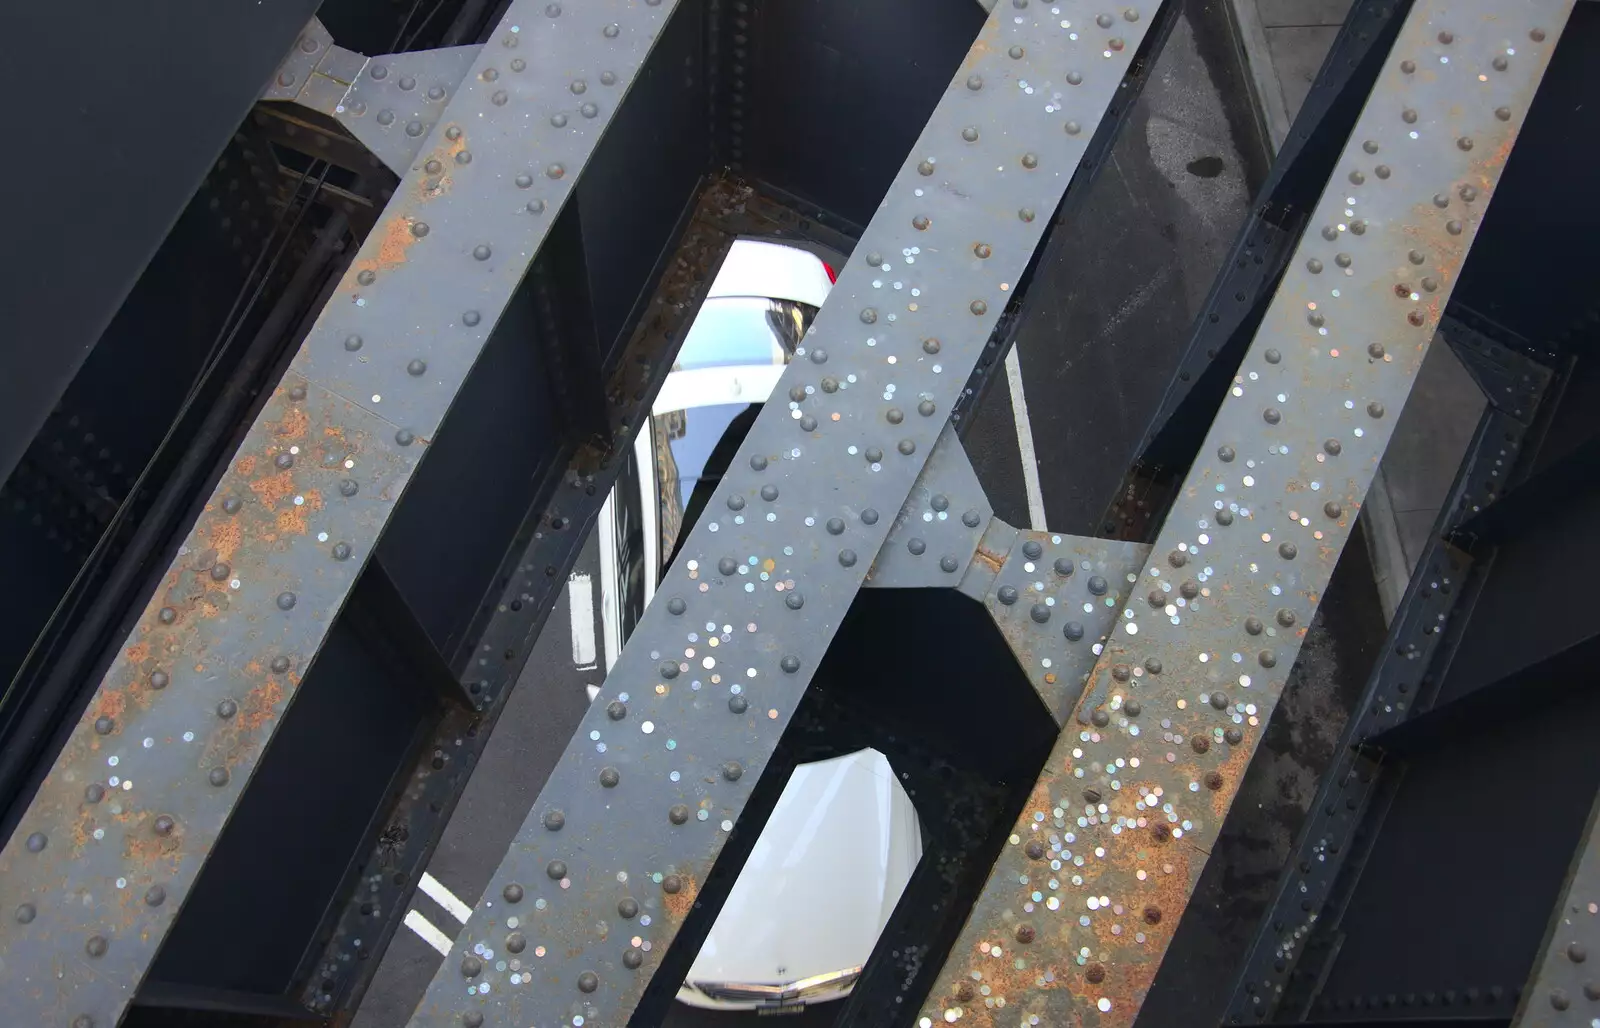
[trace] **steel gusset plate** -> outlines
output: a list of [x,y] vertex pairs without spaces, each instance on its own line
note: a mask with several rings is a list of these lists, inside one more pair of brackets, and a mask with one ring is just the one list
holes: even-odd
[[1403,28],[1289,268],[1199,452],[1085,695],[1136,697],[1140,716],[1111,721],[1107,705],[1078,708],[1090,722],[1064,732],[917,1022],[924,1028],[936,1023],[1132,1025],[1309,625],[1570,8],[1569,0],[1509,4],[1478,0],[1449,4],[1419,0]]
[[0,907],[17,915],[0,919],[3,1007],[17,1024],[116,1024],[146,971],[399,495],[673,6],[598,0],[580,6],[515,3],[476,61],[423,152],[322,312],[273,399],[252,428],[146,612],[118,654],[0,859]]
[[[947,424],[898,515],[864,585],[883,588],[958,587],[979,550],[979,543],[991,521],[993,511],[954,428]],[[843,533],[845,523],[841,517],[826,524],[827,531]]]
[[1576,851],[1543,945],[1512,1023],[1513,1028],[1578,1028],[1592,1025],[1600,1000],[1600,977],[1589,958],[1600,949],[1600,798],[1596,801]]
[[417,1025],[624,1023],[695,900],[787,722],[932,450],[959,391],[1124,75],[1154,8],[1108,8],[1068,28],[1042,4],[999,8],[984,27],[776,391],[784,397],[800,386],[804,401],[767,404],[550,779],[412,1020]]

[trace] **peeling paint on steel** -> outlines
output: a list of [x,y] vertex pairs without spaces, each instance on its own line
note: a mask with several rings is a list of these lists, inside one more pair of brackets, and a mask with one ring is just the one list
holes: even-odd
[[[925,1005],[917,1024],[1126,1026],[1133,1023],[1297,653],[1570,8],[1570,0],[1506,4],[1421,0],[1413,8],[1288,271],[1185,482],[1070,726],[1063,735]],[[1126,716],[1129,698],[1141,704],[1138,717]]]

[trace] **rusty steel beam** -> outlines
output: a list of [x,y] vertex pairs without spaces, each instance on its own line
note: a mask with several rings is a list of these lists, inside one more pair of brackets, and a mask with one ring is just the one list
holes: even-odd
[[1077,708],[1077,723],[1065,730],[918,1019],[918,1024],[1127,1026],[1133,1024],[1295,658],[1571,7],[1571,0],[1417,0],[1159,537],[1154,551]]
[[398,192],[251,429],[0,856],[0,961],[7,1021],[19,1024],[114,1025],[136,991],[419,460],[675,4],[607,0],[568,6],[513,2],[405,176]]
[[413,1017],[413,1025],[621,1024],[647,994],[668,997],[678,981],[661,972],[669,947],[704,888],[730,869],[713,869],[738,820],[810,678],[932,452],[954,404],[1109,105],[1117,96],[1159,4],[1123,4],[1065,18],[1043,5],[1020,0],[995,10],[947,89],[805,341],[673,566]]

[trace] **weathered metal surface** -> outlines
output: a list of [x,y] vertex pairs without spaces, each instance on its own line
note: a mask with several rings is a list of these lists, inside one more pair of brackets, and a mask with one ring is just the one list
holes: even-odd
[[963,579],[992,516],[992,509],[952,425],[946,425],[906,501],[902,506],[864,584],[884,588],[957,587]]
[[1579,843],[1546,937],[1515,1016],[1512,1028],[1576,1028],[1593,1025],[1600,1016],[1600,975],[1593,970],[1592,956],[1600,950],[1600,798],[1596,801]]
[[[257,421],[147,612],[124,646],[0,859],[0,907],[28,913],[0,921],[6,1013],[18,1023],[115,1023],[150,964],[221,828],[420,457],[673,5],[634,6],[613,0],[564,11],[559,5],[514,4],[449,107],[447,124],[426,141],[423,164],[410,174],[314,326],[272,403]],[[553,112],[570,111],[572,125],[552,125]]]
[[[1182,488],[1078,712],[1088,723],[1064,732],[919,1018],[919,1023],[1132,1025],[1319,601],[1571,5],[1565,0],[1519,3],[1509,11],[1491,0],[1419,1],[1413,8],[1305,236]],[[1117,695],[1140,702],[1138,718],[1109,718]],[[1125,684],[1115,680],[1116,667],[1152,667],[1161,669]]]
[[393,424],[291,373],[282,383],[251,430],[0,857],[0,905],[11,914],[0,923],[0,952],[7,1018],[18,1024],[116,1023],[165,935],[424,448],[395,446]]
[[803,389],[798,409],[768,403],[545,788],[415,1015],[414,1025],[624,1022],[700,890],[806,685],[931,452],[954,400],[1076,168],[1084,142],[1115,94],[1154,8],[1134,6],[1105,11],[1071,27],[1042,5],[997,9],[952,82],[777,390]]
[[[1498,342],[1486,333],[1458,318],[1446,317],[1440,326],[1439,332],[1492,405],[1524,423],[1530,421],[1552,376],[1551,369],[1531,359],[1517,348]],[[1526,341],[1517,340],[1524,348]]]
[[[1021,530],[984,596],[984,603],[1027,677],[1059,725],[1067,723],[1151,548],[1145,544]],[[1124,700],[1114,697],[1107,702],[1110,717],[1124,718],[1137,712],[1124,709]],[[1146,674],[1146,668],[1117,668],[1118,684]]]
[[334,45],[332,35],[318,19],[313,16],[262,91],[261,99],[277,101],[295,101],[316,70],[318,64]]
[[[325,109],[392,170],[403,175],[408,172],[425,139],[437,123],[482,48],[472,45],[378,56],[367,60],[347,82],[347,88]],[[308,102],[303,93],[300,102]]]

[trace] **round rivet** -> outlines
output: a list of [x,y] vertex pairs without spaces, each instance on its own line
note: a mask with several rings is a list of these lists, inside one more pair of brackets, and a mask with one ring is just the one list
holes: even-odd
[[208,774],[208,780],[213,787],[220,787],[226,785],[230,778],[229,771],[224,767],[219,766],[213,768]]
[[959,568],[959,560],[953,555],[946,555],[940,558],[940,567],[943,572],[950,573],[956,572]]
[[469,327],[475,327],[480,323],[481,317],[478,311],[470,310],[463,313],[462,318],[462,323]]
[[1147,602],[1153,608],[1159,609],[1165,606],[1167,601],[1165,592],[1160,589],[1153,589],[1147,596]]
[[277,455],[274,459],[275,466],[281,470],[287,470],[293,467],[294,462],[294,458],[292,454],[285,452]]
[[1511,117],[1511,110],[1507,107],[1499,107],[1494,112],[1497,119],[1503,121],[1509,121]]
[[31,852],[36,853],[41,852],[46,848],[48,840],[44,834],[39,832],[34,832],[29,835],[26,840],[26,848]]
[[1066,639],[1073,642],[1080,641],[1083,637],[1085,629],[1081,623],[1074,621],[1068,621],[1063,627],[1063,634]]
[[671,874],[664,877],[661,884],[664,892],[670,895],[678,894],[682,888],[682,880],[677,874]]
[[1014,604],[1017,600],[1019,595],[1017,589],[1013,586],[1009,585],[1005,585],[1000,587],[997,593],[997,598],[1000,603],[1008,606]]
[[1462,222],[1458,220],[1452,220],[1446,223],[1446,229],[1449,234],[1454,235],[1458,235],[1462,234],[1464,227]]
[[618,915],[626,919],[630,919],[636,916],[639,911],[639,906],[636,900],[630,897],[620,900],[617,906]]
[[101,802],[105,794],[105,787],[97,783],[90,783],[85,789],[84,797],[86,802],[93,804]]
[[1088,588],[1091,593],[1098,596],[1102,596],[1106,594],[1108,587],[1106,579],[1098,575],[1090,576],[1088,583]]
[[96,733],[103,736],[111,734],[115,728],[115,722],[113,718],[107,716],[103,716],[96,719],[94,723],[94,729]]
[[1068,558],[1062,557],[1055,560],[1053,565],[1053,569],[1056,574],[1062,577],[1069,577],[1075,572],[1075,567],[1072,561]]
[[863,523],[870,526],[876,524],[879,519],[879,514],[875,509],[869,507],[862,511],[860,517]]
[[969,509],[962,514],[961,520],[966,527],[973,528],[978,528],[982,521],[982,517],[978,510],[973,509]]
[[473,256],[476,260],[483,261],[488,259],[493,254],[490,246],[483,244],[478,244],[473,251]]
[[1223,510],[1216,513],[1216,521],[1219,526],[1227,527],[1233,523],[1233,515],[1231,511]]
[[1025,207],[1018,210],[1018,218],[1025,223],[1030,223],[1035,220],[1036,214],[1032,208]]
[[992,253],[991,247],[985,243],[979,243],[974,246],[974,252],[977,257],[981,259],[986,259],[990,257]]
[[150,887],[146,892],[144,896],[144,902],[150,906],[159,906],[163,904],[166,898],[166,891],[164,887],[158,884]]
[[[363,340],[361,336],[356,334],[351,334],[346,337],[343,344],[346,350],[352,352],[360,350],[363,345]],[[426,234],[426,226],[421,226],[422,230],[421,234]],[[417,226],[413,226],[413,231],[416,231]]]
[[559,163],[553,163],[548,165],[545,172],[547,176],[552,179],[559,179],[563,177],[564,173],[564,166]]
[[1037,540],[1028,540],[1023,543],[1022,549],[1024,556],[1030,560],[1036,560],[1040,558],[1042,554],[1042,546]]
[[1244,627],[1247,633],[1251,635],[1260,635],[1264,630],[1264,625],[1259,618],[1253,616],[1245,618]]
[[624,966],[630,970],[637,969],[642,965],[643,959],[642,951],[634,947],[630,947],[624,952],[623,959]]
[[750,465],[753,470],[760,471],[765,470],[768,465],[768,461],[766,457],[758,454],[750,458]]
[[1051,614],[1051,609],[1046,605],[1041,603],[1032,605],[1030,612],[1030,617],[1035,623],[1044,624],[1048,622]]
[[459,969],[462,976],[466,978],[473,978],[480,974],[482,970],[482,963],[476,956],[468,955],[461,962]]
[[1566,953],[1568,959],[1575,963],[1581,963],[1587,960],[1587,950],[1580,942],[1572,942],[1567,946]]
[[837,517],[829,519],[826,523],[826,529],[830,534],[835,535],[842,534],[845,528],[845,524],[843,520]]
[[[679,668],[678,664],[672,661],[663,661],[658,668],[658,672],[662,677],[670,680],[678,676],[679,672]],[[726,559],[731,561],[731,557]]]
[[1279,624],[1284,627],[1292,627],[1296,622],[1296,616],[1294,612],[1287,608],[1280,608],[1276,614],[1276,619]]
[[1081,131],[1081,126],[1076,120],[1068,120],[1064,126],[1065,131],[1068,135],[1077,136]]
[[565,818],[564,813],[558,810],[553,810],[546,813],[542,820],[544,827],[549,831],[555,832],[561,830],[565,824]]
[[1224,731],[1224,739],[1230,745],[1237,745],[1241,743],[1243,739],[1243,735],[1242,730],[1236,727],[1230,727]]
[[1263,411],[1263,419],[1266,423],[1275,425],[1281,422],[1281,413],[1277,408],[1269,407]]
[[1280,556],[1285,559],[1294,559],[1297,555],[1297,548],[1293,543],[1285,542],[1280,544],[1279,549]]
[[684,600],[679,597],[672,597],[668,602],[667,606],[670,614],[676,615],[682,615],[686,609],[686,604]]
[[981,76],[975,74],[969,76],[966,81],[966,85],[969,90],[976,91],[981,90],[983,84],[983,80]]
[[1038,164],[1038,156],[1032,153],[1025,153],[1021,159],[1021,163],[1024,168],[1030,170],[1036,169]]
[[164,836],[171,834],[175,827],[175,821],[171,816],[162,814],[156,817],[153,823],[153,829],[156,834]]
[[918,403],[918,411],[920,415],[925,417],[934,415],[936,407],[932,400],[924,399]]
[[1377,401],[1373,401],[1368,404],[1366,410],[1370,417],[1377,418],[1382,418],[1385,413],[1385,409],[1382,403]]
[[1374,342],[1368,345],[1368,355],[1373,359],[1382,359],[1385,354],[1385,349],[1381,343]]
[[1119,663],[1112,666],[1112,678],[1120,682],[1126,682],[1132,677],[1132,669],[1126,664]]
[[1263,650],[1258,655],[1258,663],[1265,668],[1271,668],[1275,667],[1277,660],[1276,655],[1271,651]]
[[293,608],[296,604],[296,597],[294,593],[290,592],[281,592],[276,599],[276,605],[282,610],[287,611]]
[[1046,852],[1045,844],[1040,839],[1030,839],[1025,848],[1026,855],[1031,859],[1038,860],[1042,859]]
[[790,674],[796,673],[800,667],[800,662],[797,656],[787,655],[781,659],[780,664],[783,671]]
[[1374,168],[1374,172],[1380,180],[1386,180],[1391,177],[1392,171],[1390,167],[1383,164],[1379,164]]
[[897,445],[897,450],[903,455],[910,456],[916,451],[916,445],[914,441],[910,439],[902,439]]
[[587,971],[582,973],[578,976],[577,983],[579,990],[585,993],[592,993],[597,990],[599,983],[599,978],[593,971]]
[[231,515],[236,514],[242,507],[241,501],[236,498],[231,497],[224,500],[222,505],[224,512]]
[[1091,716],[1091,722],[1098,727],[1104,727],[1108,725],[1110,720],[1109,715],[1105,710],[1101,709],[1093,712]]
[[1142,707],[1138,701],[1129,699],[1125,704],[1123,708],[1125,713],[1130,717],[1137,717],[1142,711]]
[[547,866],[546,871],[547,875],[550,879],[559,881],[567,876],[568,869],[566,864],[560,860],[552,860]]
[[1196,735],[1191,737],[1191,746],[1196,753],[1204,753],[1209,750],[1210,742],[1209,738],[1204,735]]
[[1324,514],[1330,518],[1340,518],[1343,514],[1343,510],[1342,505],[1334,501],[1328,501],[1324,506]]
[[1067,73],[1066,80],[1070,85],[1080,85],[1083,81],[1081,73],[1074,71]]
[[1015,935],[1018,942],[1022,944],[1027,944],[1033,942],[1035,937],[1035,930],[1032,926],[1026,925],[1020,925],[1016,928]]
[[520,932],[513,932],[507,936],[505,943],[505,947],[507,951],[515,954],[523,952],[526,947],[526,936]]
[[234,716],[237,712],[237,706],[236,702],[230,699],[224,699],[217,704],[216,711],[217,715],[221,718],[228,719]]
[[745,697],[736,695],[730,698],[728,702],[728,706],[731,712],[737,715],[745,712],[748,707],[748,703]]
[[1183,581],[1179,588],[1180,593],[1187,599],[1193,599],[1198,596],[1200,590],[1198,582],[1191,579]]
[[1407,108],[1403,110],[1402,115],[1403,121],[1409,124],[1414,124],[1418,119],[1418,115],[1415,110]]
[[1312,258],[1307,261],[1306,266],[1308,271],[1313,274],[1318,274],[1322,272],[1324,266],[1321,261],[1315,258]]
[[37,911],[34,905],[29,903],[23,903],[16,908],[14,916],[17,922],[23,924],[28,924],[33,922],[37,915]]
[[357,274],[357,282],[362,285],[370,285],[374,283],[375,279],[375,273],[370,270],[363,270]]
[[987,313],[987,303],[981,300],[974,300],[969,306],[970,311],[975,315],[981,316]]
[[760,491],[760,495],[763,500],[770,502],[776,500],[779,494],[778,488],[772,484],[766,484],[761,487]]
[[685,805],[679,804],[671,807],[668,812],[669,820],[676,825],[681,825],[686,823],[689,817],[689,808]]
[[[1236,452],[1232,446],[1227,445],[1223,445],[1218,448],[1217,453],[1218,458],[1224,462],[1232,462],[1236,456]],[[1176,564],[1173,566],[1182,566]]]
[[617,768],[607,767],[601,770],[598,777],[600,784],[605,788],[614,788],[620,781],[620,773]]
[[788,608],[792,610],[798,610],[802,608],[804,603],[804,599],[802,594],[791,590],[785,594],[785,603]]
[[975,142],[979,138],[979,134],[977,128],[973,126],[968,126],[963,128],[961,134],[963,139],[968,142]]
[[351,555],[351,547],[346,543],[340,542],[335,544],[331,551],[333,558],[339,561],[347,560]]
[[1413,74],[1416,69],[1416,65],[1414,61],[1408,59],[1402,61],[1400,67],[1403,73],[1408,74]]
[[1218,692],[1213,692],[1210,697],[1210,703],[1215,709],[1222,710],[1226,709],[1228,705],[1228,700],[1225,694]]
[[1554,1009],[1563,1011],[1568,1009],[1571,1003],[1570,998],[1564,990],[1560,989],[1556,989],[1551,992],[1549,999],[1550,1004]]
[[85,944],[85,952],[92,958],[98,958],[104,956],[108,948],[108,941],[102,936],[96,935],[90,937]]
[[342,496],[347,498],[355,496],[359,490],[359,484],[353,479],[347,478],[342,480],[339,485],[339,490]]

